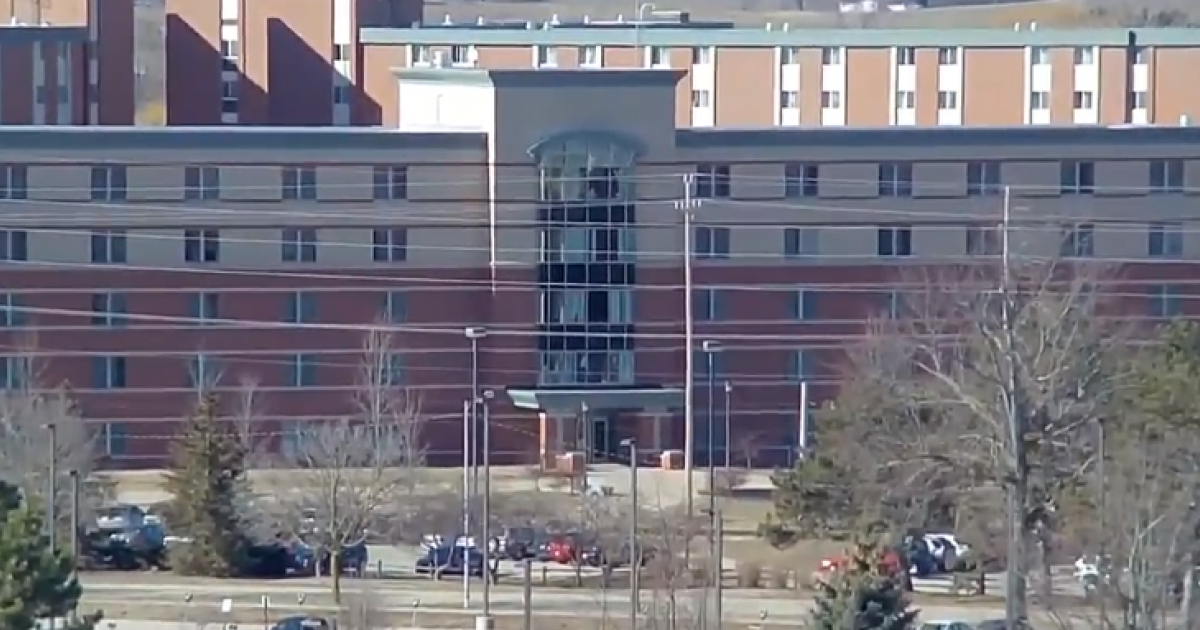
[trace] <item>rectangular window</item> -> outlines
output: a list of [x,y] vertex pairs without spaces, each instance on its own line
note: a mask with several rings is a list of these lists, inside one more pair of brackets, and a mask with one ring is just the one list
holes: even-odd
[[784,254],[786,258],[792,259],[815,256],[819,253],[818,227],[791,227],[784,229]]
[[691,58],[692,65],[711,65],[713,61],[713,48],[709,47],[701,46],[699,47],[691,47]]
[[814,376],[814,369],[812,353],[806,349],[798,349],[792,352],[789,369],[790,376],[792,380],[801,382],[809,380]]
[[800,48],[791,46],[779,48],[780,65],[800,65]]
[[284,228],[281,233],[281,258],[283,262],[296,262],[309,263],[317,261],[317,233],[315,228]]
[[389,352],[383,359],[383,369],[380,378],[381,384],[389,386],[396,386],[403,385],[405,373],[403,355],[398,352]]
[[407,303],[407,293],[404,291],[389,291],[384,294],[383,314],[386,322],[392,324],[401,324],[407,322],[408,318]]
[[822,65],[827,66],[837,66],[842,64],[842,48],[838,47],[826,47],[821,50]]
[[966,241],[965,250],[968,256],[993,256],[1000,255],[1002,246],[1000,230],[996,227],[986,226],[968,226],[966,233]]
[[1149,313],[1152,317],[1161,318],[1176,318],[1184,314],[1181,286],[1174,284],[1162,284],[1150,286],[1149,307]]
[[5,229],[0,231],[0,261],[7,262],[23,262],[28,261],[28,232],[24,230],[9,230]]
[[317,200],[317,180],[315,167],[309,166],[284,166],[281,171],[281,177],[282,199],[287,200]]
[[915,110],[915,92],[907,90],[900,90],[895,93],[895,108],[898,110]]
[[992,196],[1001,194],[1003,188],[1001,166],[1000,162],[994,161],[972,161],[967,164],[967,196]]
[[730,254],[730,227],[698,226],[695,229],[695,242],[693,246],[696,258],[705,259],[727,259]]
[[558,49],[551,46],[536,46],[533,48],[534,60],[534,67],[547,68],[558,67]]
[[1181,193],[1184,189],[1184,161],[1179,159],[1171,159],[1167,160],[1154,160],[1149,163],[1149,180],[1150,192],[1159,194],[1170,193]]
[[1065,160],[1060,163],[1060,193],[1064,195],[1084,195],[1093,194],[1095,190],[1095,163],[1088,161]]
[[1050,64],[1050,57],[1049,50],[1044,47],[1037,46],[1029,48],[1029,52],[1030,64],[1037,66]]
[[407,260],[407,228],[384,228],[372,230],[373,251],[372,255],[375,262],[403,262]]
[[23,389],[27,384],[31,372],[30,359],[25,356],[2,356],[0,360],[0,388],[11,390]]
[[316,386],[317,376],[318,357],[312,354],[300,353],[290,357],[288,363],[287,386],[295,388]]
[[408,198],[408,166],[388,165],[390,166],[375,166],[373,176],[373,199],[378,200],[404,200]]
[[818,165],[813,164],[790,163],[785,164],[784,179],[785,189],[784,193],[786,198],[816,197],[818,195],[819,179]]
[[707,90],[693,90],[691,99],[693,108],[707,108],[711,107],[711,92]]
[[1090,91],[1075,91],[1073,94],[1073,107],[1077,110],[1089,110],[1094,108],[1094,93]]
[[93,388],[98,389],[124,389],[127,385],[127,359],[123,356],[93,356],[92,360],[93,374]]
[[91,170],[91,201],[124,201],[127,197],[127,172],[125,166],[93,166]]
[[959,49],[956,47],[942,47],[938,49],[938,60],[939,66],[953,66],[959,64]]
[[450,61],[453,66],[472,66],[476,55],[472,46],[460,45],[456,45],[450,47]]
[[11,328],[15,328],[24,327],[26,323],[26,311],[22,306],[21,298],[16,294],[8,293],[4,293],[0,295],[0,327]]
[[194,324],[203,326],[212,324],[221,318],[220,299],[220,294],[211,292],[201,292],[188,295],[188,306],[189,316]]
[[1094,224],[1084,224],[1064,227],[1060,255],[1065,258],[1083,258],[1095,256],[1094,243]]
[[1153,223],[1148,226],[1148,255],[1153,258],[1162,258],[1179,259],[1183,257],[1184,249],[1184,232],[1183,225],[1179,223]]
[[912,230],[910,226],[888,226],[879,228],[877,232],[877,254],[882,257],[907,257],[912,255]]
[[800,107],[799,92],[794,90],[786,90],[780,92],[779,101],[779,107],[782,109],[799,109]]
[[92,299],[92,322],[94,326],[107,327],[118,327],[126,325],[128,316],[127,296],[123,293],[106,292],[93,294]]
[[669,66],[669,54],[666,48],[658,46],[651,46],[646,49],[646,65],[649,67],[665,67]]
[[601,46],[595,45],[587,46],[581,47],[579,53],[580,64],[582,67],[595,68],[603,67],[603,50]]
[[28,198],[28,170],[25,165],[0,165],[0,200],[24,200]]
[[701,164],[696,167],[694,178],[694,196],[701,199],[722,198],[729,198],[731,194],[731,167],[726,164]]
[[184,231],[184,254],[185,262],[194,263],[211,263],[218,262],[220,253],[220,238],[219,231],[215,229],[189,229]]
[[285,306],[285,321],[289,323],[314,323],[317,318],[317,294],[306,292],[292,292],[287,295]]
[[1094,64],[1095,60],[1095,49],[1090,46],[1082,46],[1080,47],[1076,47],[1073,51],[1073,56],[1074,64],[1078,66],[1089,66]]
[[724,308],[723,292],[719,289],[711,288],[700,288],[693,291],[693,317],[699,321],[717,321],[723,318]]
[[911,197],[913,193],[913,168],[911,163],[903,162],[899,163],[883,163],[878,166],[878,195],[884,197]]
[[185,200],[218,200],[220,196],[220,168],[212,166],[190,166],[185,169]]
[[830,91],[826,90],[821,92],[821,105],[822,109],[842,109],[841,95],[842,96],[840,91]]
[[955,110],[959,109],[959,93],[956,91],[942,90],[938,92],[938,109],[943,111],[950,110]]
[[915,48],[905,46],[907,47],[899,47],[895,48],[896,65],[901,66],[915,66]]
[[1050,93],[1046,91],[1035,91],[1030,93],[1030,110],[1037,111],[1049,110],[1050,106]]
[[805,321],[818,319],[818,312],[819,292],[812,289],[799,289],[793,294],[792,309],[792,318]]
[[90,257],[92,263],[113,264],[122,264],[127,262],[127,236],[124,230],[99,229],[101,230],[92,230],[90,238]]

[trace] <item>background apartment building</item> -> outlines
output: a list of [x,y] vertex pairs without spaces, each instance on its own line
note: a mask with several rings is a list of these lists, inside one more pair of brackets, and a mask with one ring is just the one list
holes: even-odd
[[[691,177],[695,199],[693,308],[697,337],[724,343],[711,377],[730,386],[731,434],[718,421],[711,453],[704,428],[696,433],[699,461],[724,455],[726,443],[762,463],[786,461],[797,438],[800,383],[822,398],[839,384],[841,351],[871,317],[901,317],[913,280],[902,271],[945,262],[994,262],[1005,186],[1013,192],[1016,255],[1111,261],[1119,268],[1109,285],[1125,315],[1152,321],[1199,313],[1193,263],[1200,255],[1194,192],[1200,189],[1197,128],[1092,127],[697,130],[672,127],[677,72],[401,69],[398,89],[427,131],[258,127],[0,129],[0,163],[6,164],[0,209],[12,206],[0,235],[0,386],[22,387],[34,358],[48,383],[68,382],[120,465],[156,464],[200,388],[216,388],[232,414],[251,392],[259,435],[283,449],[304,421],[357,413],[367,333],[374,321],[394,336],[373,360],[387,386],[419,394],[433,464],[459,461],[462,401],[470,395],[473,356],[464,328],[483,325],[493,332],[478,344],[480,384],[500,393],[493,409],[495,461],[534,461],[546,420],[506,404],[506,387],[596,390],[679,385],[684,376],[684,231],[676,203]],[[678,415],[588,411],[594,457],[614,457],[621,439],[636,436],[648,452],[683,446],[683,425]],[[698,400],[706,398],[707,358],[697,356]]]
[[686,72],[676,89],[676,124],[700,127],[1084,124],[1178,124],[1182,118],[1200,115],[1200,87],[1178,79],[1200,62],[1200,36],[1191,29],[1109,29],[1037,30],[1035,25],[1004,29],[933,30],[911,29],[790,29],[785,25],[748,28],[675,19],[589,22],[421,24],[421,3],[415,0],[314,0],[304,3],[231,0],[209,3],[168,0],[168,120],[174,124],[214,124],[395,125],[405,121],[392,72],[396,68],[438,65],[500,69],[543,68],[672,68]]
[[133,0],[15,0],[0,4],[0,103],[0,125],[131,125],[134,118],[133,78]]

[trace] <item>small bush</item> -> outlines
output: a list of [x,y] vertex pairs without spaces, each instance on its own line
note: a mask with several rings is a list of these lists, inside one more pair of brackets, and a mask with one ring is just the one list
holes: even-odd
[[788,589],[790,581],[790,572],[788,569],[780,567],[773,567],[770,571],[770,584],[772,588],[779,589]]
[[739,562],[736,567],[737,577],[737,584],[739,588],[758,588],[761,586],[762,572],[762,568],[760,564],[749,562]]

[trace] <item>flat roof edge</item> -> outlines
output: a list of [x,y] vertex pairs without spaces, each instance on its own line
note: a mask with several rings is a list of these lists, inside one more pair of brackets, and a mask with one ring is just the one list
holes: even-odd
[[655,46],[678,47],[703,46],[745,47],[936,47],[957,46],[987,48],[1002,48],[1036,46],[1086,46],[1119,47],[1131,44],[1164,47],[1200,47],[1200,29],[1180,28],[1130,28],[1018,30],[997,28],[957,29],[877,29],[795,28],[784,30],[785,24],[774,28],[722,28],[681,26],[669,28],[554,27],[529,29],[484,27],[426,28],[364,28],[360,30],[360,42],[371,45],[461,45],[494,46],[550,45],[561,46]]

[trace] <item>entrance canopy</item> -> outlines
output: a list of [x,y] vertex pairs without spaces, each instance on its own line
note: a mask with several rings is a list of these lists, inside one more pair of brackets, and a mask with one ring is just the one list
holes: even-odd
[[514,405],[518,408],[556,414],[578,413],[582,410],[596,411],[615,410],[638,410],[666,412],[684,407],[684,394],[682,389],[657,387],[649,388],[605,388],[571,389],[509,387],[506,391]]

